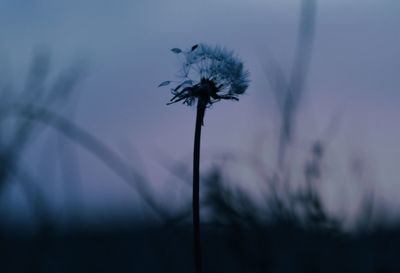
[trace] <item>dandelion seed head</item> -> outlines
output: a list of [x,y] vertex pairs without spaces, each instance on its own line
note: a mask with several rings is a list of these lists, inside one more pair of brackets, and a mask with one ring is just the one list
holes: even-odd
[[188,105],[192,105],[199,99],[204,99],[209,105],[222,99],[238,100],[237,96],[243,94],[246,90],[249,84],[249,72],[245,70],[242,62],[232,51],[220,46],[211,46],[204,44],[198,44],[185,51],[177,48],[170,50],[180,58],[181,64],[178,76],[180,80],[175,88],[171,89],[173,96],[169,104],[177,102],[182,102]]

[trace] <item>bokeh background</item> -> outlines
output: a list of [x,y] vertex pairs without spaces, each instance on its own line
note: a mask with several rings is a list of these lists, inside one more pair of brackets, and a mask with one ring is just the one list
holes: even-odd
[[[66,121],[67,125],[57,120],[49,123],[35,122],[35,112],[27,119],[18,114],[2,115],[1,126],[2,173],[8,173],[1,179],[0,196],[1,227],[19,238],[20,233],[39,234],[44,222],[47,229],[57,232],[83,227],[95,230],[131,223],[160,223],[158,209],[174,218],[186,214],[191,202],[190,176],[195,114],[195,109],[181,105],[165,106],[171,96],[168,88],[156,88],[161,81],[176,79],[179,60],[169,49],[176,47],[186,49],[199,42],[222,45],[234,50],[250,72],[251,85],[238,102],[220,102],[207,111],[202,139],[202,177],[215,179],[215,171],[222,176],[224,181],[216,193],[223,194],[225,189],[240,193],[226,199],[237,203],[240,194],[247,198],[244,204],[253,204],[252,213],[263,220],[264,199],[278,196],[282,202],[291,198],[310,180],[323,206],[323,212],[340,222],[340,229],[353,232],[359,227],[367,210],[369,222],[374,226],[398,222],[399,197],[400,128],[397,123],[400,113],[400,35],[400,2],[393,0],[350,0],[221,1],[91,0],[82,1],[18,0],[0,0],[0,90],[3,98],[0,107],[14,111],[22,104],[39,105]],[[277,83],[282,75],[288,83],[297,66],[303,84],[290,119],[291,140],[283,140],[282,121],[286,111],[278,105],[287,90]],[[308,164],[317,164],[318,173],[306,174]],[[20,134],[25,141],[18,142],[18,127],[32,120]],[[204,221],[213,219],[212,214],[204,208]],[[315,154],[315,147],[321,147],[323,158]],[[190,226],[190,218],[182,216],[183,222]],[[275,183],[278,190],[276,196],[270,185]],[[91,140],[102,142],[101,147],[91,144]],[[293,209],[293,204],[286,206],[284,212]],[[68,124],[83,131],[76,133]],[[42,272],[55,272],[40,266]]]

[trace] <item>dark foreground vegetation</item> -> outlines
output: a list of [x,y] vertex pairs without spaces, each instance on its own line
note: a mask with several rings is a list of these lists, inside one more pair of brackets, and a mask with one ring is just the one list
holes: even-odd
[[[290,223],[277,223],[266,226],[244,228],[237,225],[221,226],[203,226],[203,234],[204,272],[380,272],[400,272],[400,229],[396,228],[378,230],[360,235],[346,235],[328,231],[302,229]],[[34,235],[2,231],[0,237],[1,271],[5,273],[32,272],[56,272],[61,273],[78,272],[133,272],[137,273],[164,272],[193,272],[191,226],[138,225],[133,223],[111,226],[104,230],[85,228],[79,228],[61,233],[46,233]]]

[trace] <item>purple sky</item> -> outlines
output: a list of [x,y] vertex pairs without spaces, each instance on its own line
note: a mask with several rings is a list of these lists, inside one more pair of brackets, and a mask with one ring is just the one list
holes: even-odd
[[[224,45],[235,50],[251,73],[251,86],[239,102],[221,102],[206,114],[202,148],[205,162],[216,152],[255,152],[255,140],[265,139],[264,151],[267,163],[275,160],[277,131],[276,106],[263,69],[268,53],[275,57],[285,69],[289,69],[293,56],[297,28],[299,1],[263,1],[259,0],[239,1],[189,1],[185,0],[161,1],[150,0],[134,1],[77,0],[71,1],[33,0],[1,0],[0,5],[0,73],[18,85],[21,75],[25,75],[32,53],[37,46],[44,46],[52,52],[55,70],[61,68],[82,57],[89,62],[88,76],[79,87],[79,101],[75,116],[76,122],[103,140],[116,150],[135,159],[134,151],[138,151],[149,174],[156,194],[177,205],[190,199],[189,189],[175,181],[173,189],[163,182],[170,180],[170,174],[157,163],[158,154],[164,153],[178,160],[191,158],[195,110],[181,105],[165,106],[170,97],[168,89],[156,88],[161,81],[174,79],[178,62],[169,49],[175,47],[187,48],[198,42]],[[326,198],[333,209],[342,210],[336,204],[340,196],[353,211],[360,196],[360,187],[349,174],[348,166],[355,157],[365,160],[367,181],[372,181],[377,195],[395,210],[400,206],[399,196],[400,128],[397,121],[400,116],[400,15],[400,2],[395,0],[374,1],[370,0],[323,0],[318,3],[316,37],[306,93],[299,116],[298,139],[294,148],[300,160],[307,151],[311,141],[326,136],[332,120],[338,119],[333,135],[328,137],[330,142],[325,163],[327,174]],[[114,212],[128,207],[141,211],[141,206],[135,194],[93,157],[77,149],[84,183],[80,186],[84,213],[91,214],[107,209]],[[60,183],[46,183],[43,187],[55,213],[66,210]],[[17,187],[11,187],[9,197],[5,202],[11,209],[21,203]],[[51,154],[55,134],[49,133],[37,144]],[[40,147],[32,150],[29,158],[39,158]],[[44,172],[35,164],[28,164],[30,168],[40,175]]]

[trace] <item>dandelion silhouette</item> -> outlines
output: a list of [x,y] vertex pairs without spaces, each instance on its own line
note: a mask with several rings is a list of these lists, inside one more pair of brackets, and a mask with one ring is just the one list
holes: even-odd
[[[178,48],[171,49],[172,52],[178,55],[182,62],[182,66],[180,70],[180,80],[175,88],[171,89],[173,96],[167,105],[179,102],[191,106],[197,102],[197,112],[195,130],[193,160],[193,223],[194,251],[195,271],[198,273],[202,272],[201,246],[200,243],[200,207],[199,203],[200,181],[199,171],[200,159],[200,149],[201,129],[203,122],[206,108],[221,100],[234,100],[239,101],[238,96],[244,93],[248,86],[249,82],[249,72],[243,68],[243,63],[232,53],[234,52],[218,46],[211,46],[203,44],[193,45],[189,50],[185,51]],[[164,81],[158,87],[170,85],[173,81]]]

